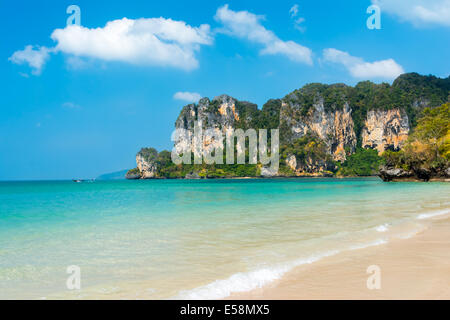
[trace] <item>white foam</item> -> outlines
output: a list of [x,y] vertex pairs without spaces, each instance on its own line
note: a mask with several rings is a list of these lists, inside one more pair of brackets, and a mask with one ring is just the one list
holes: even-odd
[[[306,258],[299,259],[287,264],[271,267],[264,268],[247,272],[242,272],[234,274],[227,279],[217,280],[204,286],[199,287],[191,290],[183,290],[176,296],[172,299],[192,300],[221,299],[227,297],[232,293],[247,292],[264,286],[271,282],[281,278],[284,274],[298,266],[306,264],[310,264],[326,257],[332,256],[340,252],[339,250],[334,250]],[[360,249],[387,243],[385,239],[380,239],[373,242],[349,247],[348,250],[353,250]]]
[[443,210],[437,211],[421,214],[417,216],[417,219],[421,220],[430,218],[438,216],[445,215],[450,213],[450,209],[445,209]]
[[384,244],[386,244],[388,241],[384,239],[379,239],[372,242],[364,244],[358,245],[354,245],[349,248],[349,250],[356,250],[363,249],[369,247],[376,246]]
[[389,227],[389,224],[385,223],[387,224],[383,224],[376,227],[375,230],[379,232],[384,232],[388,231]]
[[213,299],[220,299],[229,296],[231,293],[244,292],[250,291],[257,288],[260,288],[271,282],[281,278],[285,273],[291,270],[295,267],[304,264],[309,264],[319,260],[322,258],[333,255],[340,251],[329,251],[329,252],[304,259],[299,259],[291,263],[270,268],[264,268],[248,272],[243,272],[234,274],[227,279],[217,280],[207,285],[190,290],[186,290],[180,291],[178,295],[174,299],[198,300]]
[[261,287],[270,282],[280,278],[287,270],[287,268],[277,268],[273,269],[263,269],[246,273],[237,273],[224,280],[217,280],[207,285],[187,291],[181,291],[174,299],[188,299],[186,300],[195,299],[199,300],[210,299],[219,299],[227,297],[233,292],[243,292],[252,290],[256,288]]

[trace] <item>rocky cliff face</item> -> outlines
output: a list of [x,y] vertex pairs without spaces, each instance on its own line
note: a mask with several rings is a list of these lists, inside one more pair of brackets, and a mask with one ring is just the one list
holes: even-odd
[[136,161],[137,167],[127,172],[125,177],[130,180],[139,179],[147,179],[156,178],[158,173],[158,165],[157,161],[158,153],[156,149],[152,148],[142,148],[136,155]]
[[407,140],[410,128],[409,127],[409,120],[405,111],[400,109],[394,109],[390,110],[386,110],[368,111],[364,127],[362,131],[362,147],[376,149],[380,155],[382,153],[387,149],[396,151],[400,149],[403,143]]
[[[282,99],[271,100],[260,110],[255,104],[241,101],[226,95],[217,96],[213,99],[203,98],[196,104],[189,104],[183,108],[175,124],[175,129],[187,129],[193,133],[196,121],[205,129],[212,129],[225,137],[230,129],[272,129],[279,128],[281,146],[287,150],[282,162],[296,175],[323,175],[336,170],[335,161],[342,162],[351,154],[355,152],[357,146],[374,149],[380,154],[387,150],[399,150],[408,138],[410,130],[423,108],[437,106],[450,99],[450,78],[442,79],[431,76],[422,76],[413,73],[400,76],[393,84],[375,84],[368,81],[359,82],[354,88],[342,84],[328,85],[313,83],[291,93]],[[139,154],[135,157],[141,178],[154,178],[158,168],[152,158]],[[193,134],[175,141],[175,146],[178,151],[185,150],[195,145]],[[203,141],[203,149],[222,147],[222,142],[212,139]],[[294,144],[303,138],[308,138],[299,146]],[[263,166],[259,172],[265,171]]]
[[320,158],[316,158],[308,156],[302,161],[297,161],[296,155],[289,155],[286,160],[287,166],[291,169],[295,176],[325,176],[332,175],[331,172],[335,169],[335,165],[331,162],[326,159]]
[[[231,133],[231,130],[243,127],[248,127],[250,122],[254,119],[252,115],[258,113],[257,105],[251,103],[239,101],[227,95],[221,95],[211,100],[207,98],[202,98],[197,105],[193,104],[188,105],[183,108],[175,124],[175,129],[185,129],[190,131],[191,135],[187,137],[185,136],[176,139],[175,143],[175,147],[180,153],[190,147],[199,146],[194,141],[194,128],[196,123],[204,129],[202,130],[210,129],[221,134],[224,138]],[[202,149],[207,151],[216,148],[223,148],[223,141],[218,140],[210,137],[202,141]],[[201,151],[193,149],[198,155]]]
[[[303,105],[294,99],[282,99],[278,116],[280,131],[284,131],[286,139],[285,144],[289,144],[300,138],[311,135],[323,141],[325,147],[324,154],[317,156],[309,154],[299,160],[294,154],[289,154],[285,160],[286,164],[292,171],[294,175],[319,176],[329,174],[337,168],[333,161],[344,161],[348,155],[355,151],[358,139],[355,132],[355,127],[350,104],[346,100],[341,108],[325,109],[324,98],[319,96],[310,109],[305,113]],[[200,100],[198,104],[189,104],[183,108],[175,124],[175,129],[186,129],[193,133],[196,122],[202,126],[203,130],[210,129],[221,132],[224,138],[231,129],[252,127],[255,119],[259,119],[261,112],[254,104],[243,102],[226,95],[221,95],[211,100],[204,98]],[[362,147],[376,149],[380,154],[387,149],[398,150],[407,138],[409,131],[408,117],[403,109],[368,111],[361,134]],[[136,156],[137,167],[142,179],[148,179],[157,177],[157,166],[151,157],[145,156],[141,151]],[[193,134],[175,141],[175,147],[179,151],[188,149],[195,145]],[[202,144],[203,149],[223,147],[223,142],[212,139],[205,139]],[[330,155],[329,160],[325,154]],[[261,167],[262,173],[265,168]]]
[[143,154],[140,151],[136,156],[136,163],[140,173],[140,177],[143,179],[147,179],[156,177],[157,170],[157,166],[155,162],[145,158]]
[[405,170],[401,168],[390,167],[388,166],[381,167],[378,175],[382,180],[387,182],[392,181],[441,181],[450,182],[450,167],[445,168],[438,169],[440,170],[425,168],[417,168],[410,170]]
[[[331,156],[328,160],[326,156],[320,157],[309,155],[300,160],[293,154],[287,155],[286,164],[296,176],[306,175],[308,176],[327,175],[337,167],[331,160],[338,161],[344,161],[348,155],[355,151],[358,139],[355,133],[355,127],[350,104],[346,100],[341,108],[325,109],[324,98],[319,96],[316,101],[306,113],[302,104],[294,99],[282,99],[279,115],[279,129],[285,131],[286,143],[291,143],[297,139],[310,135],[317,137],[324,142],[325,153]],[[175,124],[175,129],[186,129],[193,133],[196,122],[202,125],[203,130],[208,129],[220,131],[224,138],[231,129],[252,127],[252,122],[259,117],[261,112],[254,104],[243,102],[226,95],[221,95],[211,100],[204,98],[200,100],[198,104],[189,104],[183,108]],[[407,138],[409,130],[408,118],[405,112],[401,109],[368,111],[361,134],[362,147],[377,149],[380,153],[388,149],[397,150]],[[135,158],[142,179],[156,178],[157,166],[140,152]],[[175,140],[175,147],[180,152],[194,146],[194,134]],[[223,147],[223,142],[210,139],[202,142],[203,149]]]
[[332,155],[334,160],[341,161],[346,160],[346,150],[351,153],[355,151],[357,141],[354,129],[354,123],[351,114],[351,109],[348,103],[345,103],[342,110],[325,111],[324,102],[321,96],[307,114],[302,114],[303,106],[295,101],[283,101],[280,113],[280,128],[290,131],[287,134],[287,140],[291,141],[304,136],[309,133],[316,135],[326,143],[328,153]]
[[216,97],[211,101],[207,98],[202,98],[197,105],[193,104],[188,105],[183,108],[175,124],[175,128],[194,129],[195,120],[202,123],[203,127],[212,128],[218,128],[223,129],[234,128],[236,122],[240,120],[239,114],[236,108],[237,100],[227,95],[223,95]]

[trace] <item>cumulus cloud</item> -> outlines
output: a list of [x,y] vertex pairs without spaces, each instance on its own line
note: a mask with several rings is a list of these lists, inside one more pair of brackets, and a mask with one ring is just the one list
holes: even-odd
[[265,18],[246,11],[234,11],[229,9],[228,5],[224,5],[218,9],[215,16],[215,20],[221,23],[224,26],[218,31],[225,34],[243,39],[263,45],[263,49],[259,53],[263,55],[283,55],[287,57],[292,61],[304,63],[311,65],[313,64],[312,55],[312,51],[308,48],[301,45],[293,41],[283,41],[276,36],[272,31],[266,29],[260,22]]
[[137,65],[149,65],[170,66],[190,70],[198,67],[198,61],[195,55],[201,45],[208,45],[212,43],[209,25],[202,25],[198,28],[189,26],[185,22],[161,18],[139,19],[135,20],[125,18],[118,20],[110,21],[102,28],[88,28],[76,25],[70,25],[63,29],[56,29],[50,37],[57,42],[56,50],[79,57],[95,58],[107,61],[119,61]]
[[340,64],[347,68],[351,75],[356,78],[370,79],[375,78],[394,79],[404,72],[403,68],[392,59],[383,60],[372,62],[365,62],[362,58],[351,56],[349,53],[332,48],[328,48],[323,51],[323,55],[324,61]]
[[193,92],[176,92],[173,97],[174,99],[181,100],[189,102],[197,102],[201,99],[201,95],[199,93]]
[[450,0],[372,0],[372,3],[380,6],[382,13],[385,12],[398,16],[403,21],[407,21],[416,26],[429,25],[435,25],[450,26]]
[[80,66],[83,58],[96,59],[103,61],[118,61],[138,65],[149,65],[166,66],[189,70],[197,68],[199,64],[196,55],[202,45],[210,45],[213,41],[209,25],[204,24],[197,27],[188,26],[185,22],[162,18],[152,18],[130,19],[125,18],[108,22],[104,27],[94,28],[88,28],[76,25],[70,25],[62,29],[57,29],[52,32],[51,37],[57,45],[53,48],[26,46],[24,50],[17,51],[9,58],[12,62],[20,64],[25,63],[29,64],[33,69],[33,74],[40,74],[42,68],[49,57],[49,53],[62,52],[69,55],[68,61],[76,67]]
[[13,53],[13,55],[8,59],[12,62],[16,64],[28,64],[32,69],[32,74],[37,75],[41,74],[42,69],[46,62],[49,58],[49,53],[53,50],[51,49],[37,46],[33,47],[32,45],[27,45],[23,50],[19,50]]

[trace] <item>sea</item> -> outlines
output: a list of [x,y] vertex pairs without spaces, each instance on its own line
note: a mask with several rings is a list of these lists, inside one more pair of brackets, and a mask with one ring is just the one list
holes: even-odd
[[163,180],[101,181],[77,183],[70,181],[36,181],[0,182],[0,299],[222,299],[233,293],[249,291],[270,284],[298,266],[310,264],[342,252],[383,245],[390,241],[412,237],[427,228],[427,221],[450,213],[450,184],[443,182],[422,183],[414,182],[386,183],[377,178],[306,178],[284,179],[271,179]]

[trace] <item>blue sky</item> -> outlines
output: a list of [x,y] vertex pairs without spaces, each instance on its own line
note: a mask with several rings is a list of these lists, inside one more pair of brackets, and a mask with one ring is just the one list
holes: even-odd
[[[391,82],[395,76],[403,72],[415,72],[445,77],[450,74],[450,0],[408,0],[284,1],[80,1],[5,1],[0,2],[0,17],[2,44],[0,48],[0,180],[94,178],[100,174],[135,167],[135,153],[143,146],[171,149],[170,135],[181,107],[199,95],[213,97],[223,93],[261,105],[271,98],[280,98],[293,90],[311,82],[355,84],[362,80]],[[365,12],[373,2],[381,7],[381,29],[367,29],[366,21],[370,15]],[[81,8],[81,26],[66,26],[66,8],[73,3]]]

